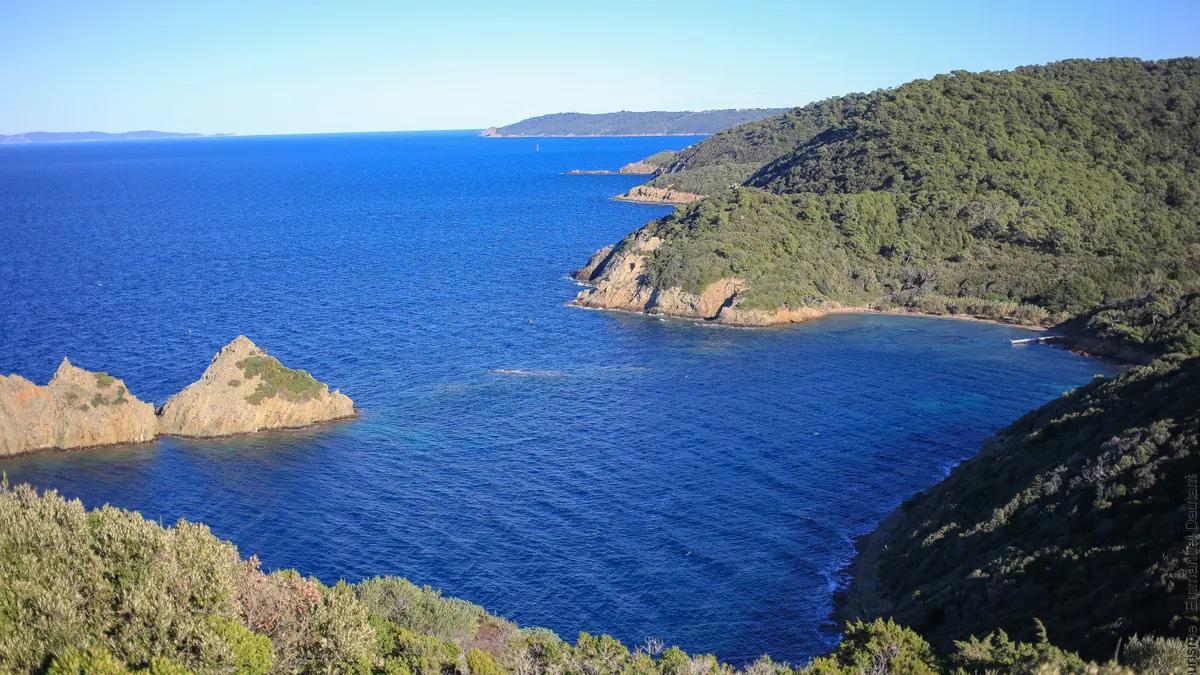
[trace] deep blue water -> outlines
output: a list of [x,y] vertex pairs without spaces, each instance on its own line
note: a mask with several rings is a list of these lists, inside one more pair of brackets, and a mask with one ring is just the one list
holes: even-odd
[[[198,519],[271,567],[294,567],[328,582],[394,573],[479,603],[524,625],[544,625],[571,639],[581,629],[639,643],[648,636],[739,662],[760,654],[801,662],[837,640],[822,624],[852,542],[906,497],[934,483],[1002,425],[1111,366],[1047,346],[1013,348],[1006,340],[1025,331],[979,323],[892,316],[837,316],[787,329],[741,330],[565,307],[578,288],[564,276],[592,252],[668,210],[606,200],[640,181],[636,176],[559,176],[569,169],[610,168],[694,140],[665,138],[496,140],[446,133],[244,138],[0,147],[0,368],[44,383],[62,358],[123,377],[135,395],[158,403],[199,376],[216,350],[239,333],[352,396],[365,413],[356,421],[321,429],[208,442],[165,440],[149,446],[40,454],[0,462],[10,479],[57,489],[92,506],[110,502],[167,522]],[[489,374],[494,369],[526,369],[534,375]]]

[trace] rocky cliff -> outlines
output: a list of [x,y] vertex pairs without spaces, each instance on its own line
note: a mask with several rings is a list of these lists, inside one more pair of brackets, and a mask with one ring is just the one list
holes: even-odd
[[214,437],[256,432],[261,430],[304,427],[323,422],[355,416],[352,399],[337,391],[330,392],[325,384],[318,382],[305,371],[289,369],[244,336],[239,336],[217,353],[200,379],[169,399],[160,411],[160,434],[190,437]]
[[677,190],[670,187],[664,188],[645,185],[640,185],[614,198],[623,201],[657,204],[686,205],[702,199],[706,196]]
[[39,386],[18,375],[0,376],[0,455],[10,455],[42,449],[56,448],[69,449],[103,445],[146,442],[154,439],[157,433],[157,421],[152,404],[140,401],[129,393],[123,381],[102,372],[90,372],[74,366],[65,358],[47,386]]
[[587,308],[630,311],[706,320],[733,326],[763,326],[804,321],[826,315],[828,310],[813,307],[781,308],[774,312],[741,307],[742,294],[748,287],[744,280],[736,276],[721,279],[709,284],[698,294],[679,288],[658,289],[646,281],[646,254],[655,251],[663,240],[642,230],[620,244],[602,248],[593,255],[586,265],[573,274],[574,279],[591,287],[579,293],[572,303]]

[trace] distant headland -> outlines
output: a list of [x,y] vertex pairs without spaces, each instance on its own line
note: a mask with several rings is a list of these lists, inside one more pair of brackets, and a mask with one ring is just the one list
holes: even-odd
[[642,112],[624,111],[596,114],[571,112],[550,114],[526,119],[506,126],[488,128],[479,135],[485,137],[554,137],[711,135],[728,128],[782,114],[788,108],[748,108],[699,111],[652,111]]
[[95,131],[77,132],[60,132],[38,131],[9,135],[0,135],[0,144],[52,143],[64,142],[114,141],[119,140],[153,140],[191,138],[222,137],[237,135],[229,133],[210,134],[169,132],[149,130],[112,133]]

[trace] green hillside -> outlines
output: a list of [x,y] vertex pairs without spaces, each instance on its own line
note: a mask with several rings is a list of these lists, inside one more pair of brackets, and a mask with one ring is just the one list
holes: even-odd
[[[867,94],[834,99],[719,134],[684,151],[655,182],[671,182],[716,195],[646,226],[665,241],[650,257],[646,284],[695,290],[723,277],[740,276],[751,284],[740,303],[760,310],[835,302],[910,307],[934,313],[966,313],[1027,323],[1050,323],[1169,287],[1177,294],[1195,292],[1200,271],[1200,60],[1186,58],[1152,62],[1133,59],[1081,60],[995,73],[958,72]],[[741,189],[717,191],[713,184],[687,183],[687,175],[728,178],[759,162]],[[765,161],[763,156],[790,144],[787,152]]]
[[845,97],[815,103],[758,121],[740,125],[716,134],[679,152],[673,162],[648,185],[658,187],[672,187],[687,192],[699,194],[716,195],[745,181],[766,163],[786,153],[814,136],[823,129],[841,120],[853,97]]
[[981,635],[998,627],[1019,638],[1034,638],[1030,617],[1037,617],[1061,645],[1098,660],[1114,652],[1119,638],[1148,633],[1182,635],[1200,619],[1200,613],[1184,604],[1187,586],[1188,495],[1196,495],[1195,477],[1200,471],[1200,356],[1171,355],[1110,380],[1097,381],[1026,415],[996,436],[976,457],[962,464],[937,486],[906,501],[864,545],[844,616],[889,616],[923,634],[936,646],[945,648],[966,635]]

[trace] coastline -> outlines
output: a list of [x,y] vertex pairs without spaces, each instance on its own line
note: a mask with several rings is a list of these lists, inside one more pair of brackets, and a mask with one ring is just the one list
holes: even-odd
[[[1051,327],[1025,325],[962,314],[934,314],[897,308],[879,309],[862,306],[831,308],[810,308],[822,313],[797,320],[781,321],[768,324],[743,324],[722,322],[712,318],[704,318],[674,314],[667,312],[650,312],[620,308],[583,305],[573,299],[563,304],[583,310],[612,312],[662,318],[723,327],[734,329],[764,329],[779,328],[819,320],[828,316],[843,314],[880,314],[914,316],[914,317],[985,323],[1040,332],[1051,330]],[[595,287],[575,280],[576,285],[586,288]],[[1110,358],[1104,355],[1082,352],[1087,355],[1102,358]]]

